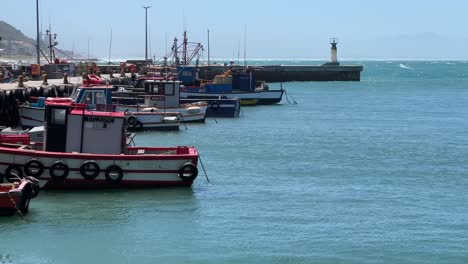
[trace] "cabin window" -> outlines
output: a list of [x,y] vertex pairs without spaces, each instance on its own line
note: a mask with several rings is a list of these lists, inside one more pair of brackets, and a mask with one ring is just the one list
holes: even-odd
[[92,92],[86,91],[84,95],[83,101],[82,103],[88,104],[92,104],[94,100],[93,100],[94,98],[92,97],[94,97]]
[[57,125],[63,125],[65,124],[66,114],[66,109],[53,109],[51,118],[52,124]]
[[95,95],[95,104],[106,104],[105,96],[104,96],[103,92],[96,92]]
[[173,96],[175,92],[174,85],[173,83],[167,83],[169,84],[165,84],[165,95]]

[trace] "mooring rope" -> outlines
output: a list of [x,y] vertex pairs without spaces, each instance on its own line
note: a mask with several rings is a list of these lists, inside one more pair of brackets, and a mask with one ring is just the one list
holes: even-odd
[[[298,104],[296,100],[290,95],[288,95],[287,91],[285,89],[285,96],[289,104],[294,104]],[[290,97],[293,102],[294,103],[291,103],[291,100],[290,102],[289,97]]]
[[206,172],[205,167],[202,161],[201,155],[199,154],[200,163],[204,172],[204,174],[208,183],[211,183]]

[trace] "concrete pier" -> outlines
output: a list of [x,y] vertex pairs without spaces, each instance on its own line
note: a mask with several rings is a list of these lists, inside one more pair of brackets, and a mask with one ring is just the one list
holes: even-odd
[[[257,80],[260,80],[268,82],[279,82],[302,81],[360,81],[360,76],[364,66],[352,66],[330,65],[308,66],[276,65],[270,65],[266,66],[254,67]],[[212,65],[208,66],[200,66],[199,77],[203,79],[213,79],[216,74],[220,74],[229,69],[229,66],[219,65]],[[234,66],[234,68],[239,70],[243,69],[243,66]]]

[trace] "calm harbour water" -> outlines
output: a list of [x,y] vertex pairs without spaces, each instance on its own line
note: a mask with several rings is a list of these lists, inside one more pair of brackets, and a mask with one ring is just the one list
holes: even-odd
[[[412,263],[468,263],[468,63],[462,62],[352,62],[365,66],[361,82],[286,83],[282,86],[299,104],[289,104],[285,99],[280,105],[243,108],[244,117],[236,119],[210,119],[203,125],[188,125],[188,129],[175,133],[143,132],[135,140],[140,145],[195,145],[199,150],[212,184],[207,183],[202,173],[191,189],[170,189],[76,192],[44,192],[31,203],[31,212],[24,221],[17,217],[0,219],[0,263]],[[281,63],[300,64],[318,63],[298,61]],[[270,84],[271,90],[280,84]]]

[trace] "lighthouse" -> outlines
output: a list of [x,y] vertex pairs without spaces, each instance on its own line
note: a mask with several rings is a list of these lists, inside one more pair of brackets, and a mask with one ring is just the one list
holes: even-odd
[[339,63],[337,57],[337,49],[338,39],[336,38],[332,38],[330,39],[331,49],[331,63],[329,64],[335,65],[339,65]]

